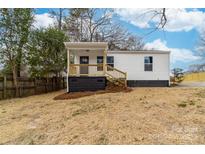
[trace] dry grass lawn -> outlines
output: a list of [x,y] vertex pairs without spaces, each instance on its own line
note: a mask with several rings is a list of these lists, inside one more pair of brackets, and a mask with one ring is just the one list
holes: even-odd
[[15,99],[0,101],[0,144],[205,144],[205,89],[201,88],[137,88],[128,93],[118,92],[120,93],[111,93],[88,96],[76,99],[66,100],[53,100],[54,97],[63,93],[64,91],[57,92],[24,98]]

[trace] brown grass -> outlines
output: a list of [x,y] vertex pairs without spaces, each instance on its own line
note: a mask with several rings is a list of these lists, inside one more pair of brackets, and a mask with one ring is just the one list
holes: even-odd
[[[137,88],[128,93],[123,92],[98,94],[75,99],[61,100],[53,100],[53,98],[64,93],[64,91],[57,92],[23,98],[0,101],[0,144],[205,144],[204,132],[205,114],[205,99],[202,94],[205,90],[202,88]],[[181,103],[186,104],[186,107],[179,107]]]
[[94,91],[78,92],[70,92],[68,93],[66,92],[55,97],[54,96],[54,100],[58,100],[73,99],[79,98],[87,96],[96,95],[108,93],[124,92],[130,92],[133,90],[130,88],[122,87],[114,86],[110,86],[108,87],[104,90]]

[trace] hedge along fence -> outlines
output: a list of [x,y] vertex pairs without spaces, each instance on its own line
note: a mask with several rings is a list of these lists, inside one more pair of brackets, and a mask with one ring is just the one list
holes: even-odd
[[10,77],[3,76],[5,77],[0,77],[0,100],[5,99],[19,97],[24,97],[39,94],[55,91],[66,88],[66,77],[56,78],[57,77],[47,78],[27,78],[23,77],[17,78],[18,86],[18,93],[16,97],[16,88],[13,83],[13,79]]
[[199,72],[197,73],[190,73],[185,75],[184,77],[184,81],[205,81],[205,72]]

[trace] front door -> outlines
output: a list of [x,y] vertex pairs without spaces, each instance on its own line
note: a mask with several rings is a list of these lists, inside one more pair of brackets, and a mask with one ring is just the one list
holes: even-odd
[[[89,57],[87,56],[80,56],[80,64],[89,64]],[[88,74],[89,73],[88,68],[88,66],[80,66],[80,74]]]

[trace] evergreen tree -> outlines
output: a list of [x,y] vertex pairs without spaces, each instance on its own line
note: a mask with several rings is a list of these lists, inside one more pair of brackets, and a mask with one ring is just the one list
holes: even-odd
[[67,41],[67,37],[65,35],[62,31],[55,28],[51,28],[44,29],[40,29],[34,30],[31,36],[30,41],[31,42],[27,59],[28,61],[29,69],[31,73],[31,75],[37,77],[35,76],[43,77],[41,76],[47,77],[52,74],[56,76],[57,77],[59,77],[61,72],[66,69],[66,58],[67,58],[65,49],[64,42]]

